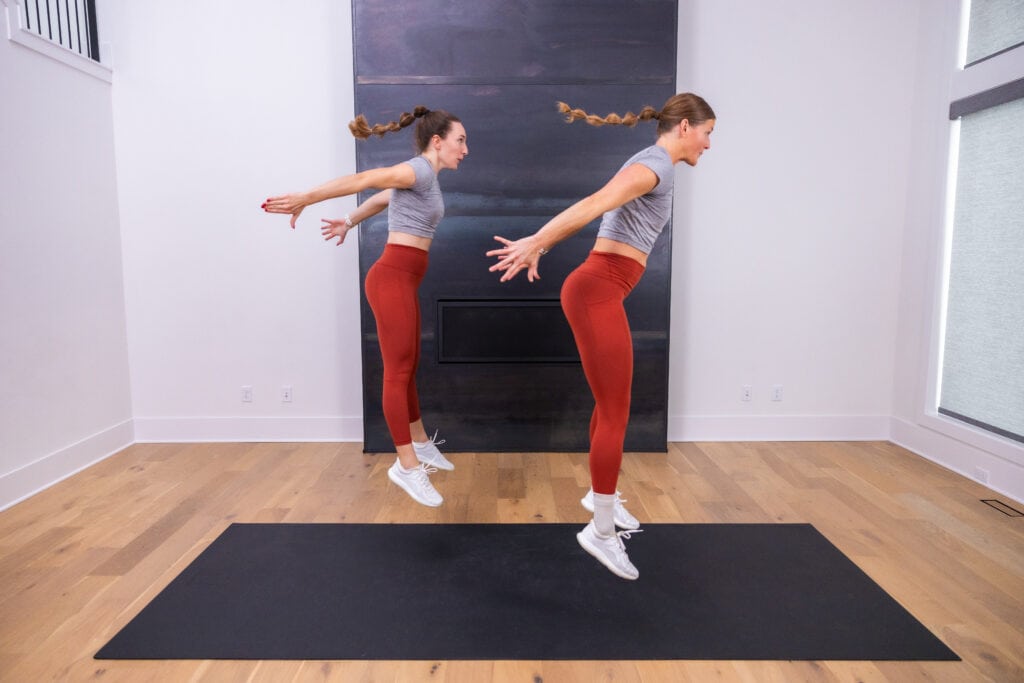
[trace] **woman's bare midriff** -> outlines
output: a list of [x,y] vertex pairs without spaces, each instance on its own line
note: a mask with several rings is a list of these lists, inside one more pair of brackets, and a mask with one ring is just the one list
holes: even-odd
[[603,237],[598,237],[593,248],[594,251],[616,254],[628,257],[638,262],[646,268],[647,255],[642,251],[630,245]]
[[429,252],[430,246],[432,242],[431,238],[424,237],[407,233],[394,231],[389,231],[387,241],[387,243],[415,247]]

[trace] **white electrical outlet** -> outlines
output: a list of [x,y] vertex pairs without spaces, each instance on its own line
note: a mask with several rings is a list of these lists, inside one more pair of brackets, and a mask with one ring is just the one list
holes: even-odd
[[974,478],[980,483],[987,485],[989,482],[989,471],[981,467],[976,466],[974,470]]
[[772,386],[771,400],[776,402],[783,401],[783,385],[777,385]]
[[248,385],[241,386],[241,398],[242,402],[253,402],[253,393],[252,386]]
[[288,402],[292,402],[292,385],[284,385],[281,389],[281,401],[286,403]]
[[743,385],[741,389],[741,400],[744,402],[748,402],[752,400],[752,385]]

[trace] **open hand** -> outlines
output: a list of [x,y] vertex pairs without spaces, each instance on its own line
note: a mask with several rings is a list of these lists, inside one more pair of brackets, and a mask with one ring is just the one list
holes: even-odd
[[335,238],[338,238],[337,246],[340,246],[344,241],[348,231],[356,226],[350,226],[346,220],[342,219],[321,219],[323,225],[321,225],[321,232],[327,242]]
[[512,279],[522,270],[527,270],[527,276],[530,283],[539,278],[538,268],[540,256],[540,250],[532,236],[513,241],[499,236],[493,238],[506,246],[486,252],[486,256],[493,256],[498,258],[498,262],[489,268],[489,272],[504,272],[499,281],[504,282]]

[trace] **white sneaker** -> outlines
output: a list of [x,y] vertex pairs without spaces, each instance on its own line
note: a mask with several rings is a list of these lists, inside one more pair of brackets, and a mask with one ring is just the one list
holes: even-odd
[[436,441],[437,431],[435,431],[435,435],[428,441],[423,443],[412,442],[417,459],[422,463],[430,466],[449,471],[454,470],[454,464],[447,460],[437,447],[445,442],[445,440]]
[[631,533],[639,532],[641,530],[621,531],[607,537],[599,536],[592,520],[577,536],[578,541],[582,547],[615,574],[623,579],[634,580],[638,578],[639,572],[629,559],[626,553],[622,539],[628,539]]
[[[614,523],[617,527],[629,530],[634,530],[639,529],[640,523],[635,517],[626,510],[623,504],[625,500],[621,498],[619,491],[616,491],[613,512]],[[590,489],[581,501],[582,506],[588,511],[594,513],[593,489]]]
[[440,506],[443,502],[443,498],[433,486],[429,479],[429,474],[438,471],[434,468],[429,468],[422,464],[405,473],[401,467],[400,463],[397,459],[388,471],[389,479],[405,491],[416,501],[426,506],[435,507]]

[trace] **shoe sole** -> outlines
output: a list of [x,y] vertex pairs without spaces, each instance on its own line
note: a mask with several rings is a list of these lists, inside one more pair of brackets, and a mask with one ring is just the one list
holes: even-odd
[[396,476],[390,468],[388,474],[389,479],[397,486],[407,493],[413,500],[427,507],[439,507],[443,502],[443,498],[436,503],[433,503],[421,498],[411,490]]
[[[628,525],[623,523],[618,519],[614,519],[615,525],[620,528],[633,531],[639,529],[641,525],[638,520],[635,526]],[[586,496],[580,500],[581,504],[587,511],[592,513],[594,512],[594,508],[592,504],[588,504]]]
[[635,576],[630,575],[625,573],[608,560],[599,549],[589,544],[583,532],[577,533],[577,540],[581,547],[614,574],[626,580],[635,580],[639,578],[639,573]]

